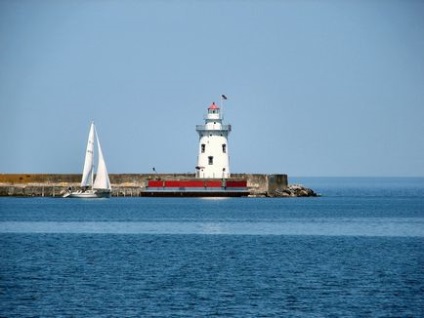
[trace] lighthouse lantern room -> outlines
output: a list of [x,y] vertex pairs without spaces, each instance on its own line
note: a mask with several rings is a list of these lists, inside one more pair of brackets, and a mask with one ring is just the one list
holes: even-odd
[[199,178],[229,178],[230,176],[229,158],[228,149],[228,136],[231,130],[231,125],[225,125],[222,123],[223,119],[221,108],[214,103],[209,106],[207,114],[204,118],[205,124],[196,126],[196,130],[199,135],[199,145],[196,176]]

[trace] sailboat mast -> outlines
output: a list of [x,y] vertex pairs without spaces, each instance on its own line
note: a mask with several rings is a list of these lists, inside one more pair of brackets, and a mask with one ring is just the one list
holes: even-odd
[[94,126],[94,122],[92,122],[91,125],[88,139],[85,157],[83,172],[81,183],[81,187],[85,188],[87,187],[91,187],[93,184],[93,167],[94,145],[94,134],[95,130]]
[[93,155],[93,159],[91,171],[90,183],[91,189],[93,189],[94,179],[94,168],[95,170],[94,161],[94,153]]
[[95,180],[95,150],[94,152],[95,144],[95,138],[97,141],[97,133],[96,128],[93,121],[93,149],[92,162],[92,166],[91,183],[91,189],[93,189]]

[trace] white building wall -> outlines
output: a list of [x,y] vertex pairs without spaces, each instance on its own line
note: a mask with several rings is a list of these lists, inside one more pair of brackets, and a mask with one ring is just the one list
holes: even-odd
[[[203,178],[226,178],[230,177],[229,157],[228,152],[228,141],[226,136],[220,136],[220,134],[210,132],[204,134],[206,135],[200,137],[199,141],[198,158],[198,177]],[[225,153],[223,150],[223,145],[225,145]],[[204,145],[204,151],[203,153],[202,146]],[[212,162],[210,161],[212,158]]]

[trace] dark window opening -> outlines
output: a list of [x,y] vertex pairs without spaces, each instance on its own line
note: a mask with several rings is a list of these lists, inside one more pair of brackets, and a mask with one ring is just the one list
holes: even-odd
[[209,165],[213,165],[213,156],[209,156],[208,159],[208,163]]
[[222,149],[223,153],[226,153],[226,144],[222,144]]
[[201,144],[201,152],[204,153],[205,151],[205,144]]

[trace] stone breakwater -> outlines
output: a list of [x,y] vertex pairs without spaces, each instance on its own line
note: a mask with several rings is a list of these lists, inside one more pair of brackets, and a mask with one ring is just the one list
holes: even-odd
[[[81,178],[81,174],[0,174],[0,196],[29,197],[60,197],[69,189],[78,189]],[[314,191],[300,185],[289,185],[287,175],[283,174],[232,174],[232,178],[237,179],[246,179],[250,197],[311,197],[316,196]],[[183,174],[111,174],[110,178],[112,185],[112,196],[119,197],[138,197],[146,188],[148,180],[170,180],[193,179],[196,175],[189,173]]]

